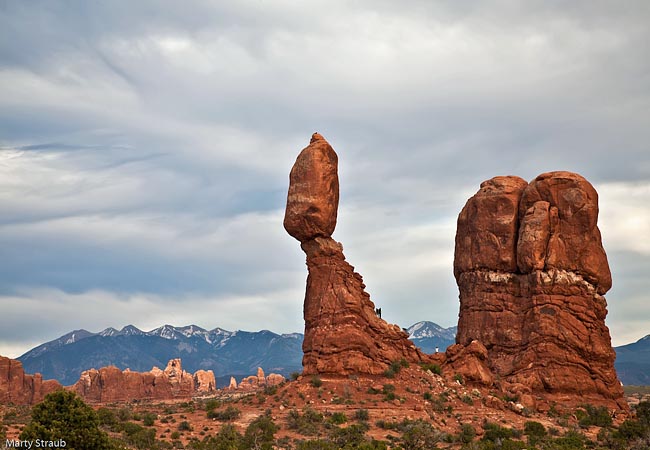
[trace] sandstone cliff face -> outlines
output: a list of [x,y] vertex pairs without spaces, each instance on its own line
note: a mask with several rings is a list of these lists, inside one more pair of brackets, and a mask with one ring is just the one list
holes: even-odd
[[63,388],[56,380],[42,380],[42,376],[38,373],[33,375],[25,374],[21,362],[5,357],[0,356],[0,404],[32,405],[41,402],[47,394]]
[[[113,366],[87,370],[82,373],[79,381],[70,388],[87,401],[101,403],[148,399],[164,400],[178,398],[190,398],[198,393],[208,393],[214,391],[216,384],[212,371],[199,371],[194,376],[182,370],[181,359],[171,359],[164,371],[154,366],[150,372],[134,372],[127,369],[123,371]],[[195,384],[195,379],[199,379],[199,385]]]
[[427,358],[408,339],[408,335],[395,325],[391,325],[375,315],[375,306],[366,292],[362,277],[345,261],[342,245],[331,238],[336,224],[339,193],[336,153],[323,137],[315,132],[309,146],[302,150],[291,171],[284,226],[288,233],[301,242],[301,247],[307,256],[308,276],[304,305],[305,335],[303,343],[303,370],[305,374],[327,373],[342,374],[358,373],[379,374],[385,371],[391,362],[404,358],[411,362],[417,362]]
[[[469,199],[458,218],[454,267],[454,272],[460,291],[460,307],[457,342],[450,350],[453,355],[462,351],[459,347],[478,341],[487,351],[487,366],[502,382],[504,388],[520,395],[532,406],[546,407],[548,402],[561,401],[565,404],[591,403],[626,409],[622,391],[613,366],[615,357],[608,329],[605,324],[606,302],[602,295],[611,287],[611,276],[597,224],[598,198],[595,189],[581,176],[566,171],[541,174],[529,184],[517,177],[498,177],[483,183],[476,195]],[[481,381],[487,384],[493,382],[486,375]]]

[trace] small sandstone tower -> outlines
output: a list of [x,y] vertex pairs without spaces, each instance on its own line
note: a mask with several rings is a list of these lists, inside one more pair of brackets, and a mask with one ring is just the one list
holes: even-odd
[[331,238],[336,225],[339,196],[339,189],[337,169],[338,157],[327,141],[316,132],[311,139],[310,145],[300,153],[291,171],[284,225],[287,232],[301,242],[301,247],[307,256],[308,276],[304,305],[305,335],[303,345],[303,368],[305,374],[329,373],[336,374],[364,373],[369,374],[379,374],[385,371],[392,362],[403,358],[411,362],[421,361],[425,355],[420,352],[397,325],[391,325],[376,316],[374,304],[364,289],[362,278],[345,259],[342,250],[342,245]]
[[460,309],[456,347],[449,350],[458,354],[460,347],[482,344],[487,352],[487,365],[505,389],[519,395],[527,405],[543,409],[555,401],[567,406],[588,403],[626,410],[627,406],[614,367],[615,354],[612,348],[609,331],[605,324],[606,302],[603,296],[611,287],[611,275],[597,224],[598,212],[598,196],[592,185],[580,175],[568,172],[549,172],[539,176],[529,184],[519,177],[496,177],[481,184],[480,190],[468,201],[458,217],[455,252],[454,272],[460,291]]

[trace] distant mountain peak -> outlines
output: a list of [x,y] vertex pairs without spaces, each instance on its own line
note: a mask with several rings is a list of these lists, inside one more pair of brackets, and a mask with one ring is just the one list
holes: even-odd
[[422,321],[414,324],[410,327],[407,330],[411,339],[418,339],[438,337],[451,340],[455,340],[456,331],[456,327],[444,328],[434,322],[426,321]]
[[132,325],[127,325],[120,330],[119,334],[122,335],[128,335],[126,336],[133,335],[142,335],[146,334],[143,331]]
[[105,329],[98,333],[101,336],[110,337],[119,334],[119,331],[116,329],[112,327],[109,327]]
[[68,345],[95,334],[90,332],[84,329],[78,329],[80,330],[75,330],[63,336],[59,339],[63,345]]
[[426,353],[432,353],[438,351],[445,351],[448,346],[454,344],[456,335],[457,327],[444,328],[434,322],[428,321],[422,321],[414,324],[406,330],[409,335],[409,339]]

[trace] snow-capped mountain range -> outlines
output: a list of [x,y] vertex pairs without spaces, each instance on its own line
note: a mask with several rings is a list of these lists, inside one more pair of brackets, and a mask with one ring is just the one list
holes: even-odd
[[448,346],[454,344],[455,340],[457,327],[444,328],[433,322],[427,321],[421,321],[408,328],[407,331],[411,340],[426,353],[434,353],[438,348],[438,351],[444,352]]
[[[52,341],[42,344],[19,357],[27,373],[42,373],[45,379],[52,378],[69,385],[77,381],[81,372],[88,369],[114,365],[122,369],[129,368],[140,371],[150,370],[154,366],[165,367],[169,359],[180,357],[186,370],[193,372],[199,369],[212,369],[222,382],[232,375],[239,377],[256,373],[257,367],[261,367],[267,372],[283,373],[286,377],[292,372],[301,370],[303,334],[299,333],[279,334],[266,330],[256,332],[230,331],[217,327],[210,331],[195,325],[179,327],[164,325],[149,331],[143,331],[132,325],[127,325],[120,330],[110,327],[95,334],[86,330],[75,330]],[[616,368],[623,384],[650,384],[650,334],[635,343],[615,348],[617,353]],[[455,342],[456,327],[444,328],[431,321],[421,321],[410,326],[407,330],[412,341],[426,353],[444,352],[448,346]]]
[[65,384],[73,384],[83,370],[111,365],[139,371],[151,370],[152,366],[165,367],[169,359],[180,357],[186,370],[191,371],[212,369],[218,377],[228,377],[232,375],[248,375],[256,372],[258,366],[265,370],[288,375],[293,371],[301,369],[303,335],[299,333],[279,334],[266,330],[256,332],[230,331],[217,327],[210,331],[195,325],[179,327],[164,325],[149,331],[143,331],[132,325],[127,325],[120,330],[110,327],[95,334],[86,330],[75,330],[59,338],[36,347],[18,358],[28,373],[41,372],[45,378],[54,378]]

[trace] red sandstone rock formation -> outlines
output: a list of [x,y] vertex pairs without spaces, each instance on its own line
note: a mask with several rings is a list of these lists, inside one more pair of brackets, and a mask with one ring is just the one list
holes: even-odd
[[257,370],[257,375],[253,375],[243,378],[239,384],[237,384],[235,379],[231,376],[230,384],[228,389],[253,390],[267,386],[274,386],[286,381],[285,377],[279,374],[271,373],[267,376],[265,376],[263,369],[259,366]]
[[[190,398],[198,392],[203,393],[211,392],[216,385],[212,371],[199,371],[194,376],[182,370],[181,359],[171,359],[164,371],[154,366],[150,372],[134,372],[127,369],[123,371],[113,366],[87,370],[82,373],[78,382],[70,388],[87,401],[99,403],[148,399],[164,400],[178,398]],[[195,378],[199,379],[200,383],[195,391]]]
[[306,254],[309,273],[304,306],[305,329],[303,367],[305,374],[328,373],[343,374],[358,373],[379,374],[385,371],[391,362],[403,359],[413,362],[421,361],[427,357],[420,352],[397,325],[391,325],[375,315],[375,306],[366,292],[361,276],[345,261],[342,245],[331,238],[336,224],[339,193],[337,169],[338,158],[331,146],[321,135],[314,133],[309,146],[300,153],[291,171],[284,226],[288,233],[301,242],[301,247]]
[[216,382],[214,374],[212,370],[199,370],[193,375],[194,381],[194,385],[197,392],[202,393],[210,393],[216,391]]
[[[480,342],[487,352],[487,366],[502,382],[502,387],[519,395],[531,406],[547,407],[548,402],[557,401],[566,404],[591,403],[626,409],[622,391],[613,365],[615,356],[605,318],[607,312],[604,294],[611,286],[611,276],[597,225],[598,197],[593,187],[581,175],[565,172],[544,173],[529,184],[517,177],[496,177],[481,184],[481,188],[467,203],[459,215],[455,251],[454,272],[460,291],[460,307],[457,343],[446,356],[459,362],[457,353],[465,351],[458,347]],[[477,363],[485,360],[481,357],[472,359],[474,378],[486,384],[492,383]]]
[[42,380],[42,376],[38,373],[33,375],[25,374],[21,362],[6,357],[0,356],[0,404],[32,405],[41,402],[47,394],[63,388],[56,380]]

